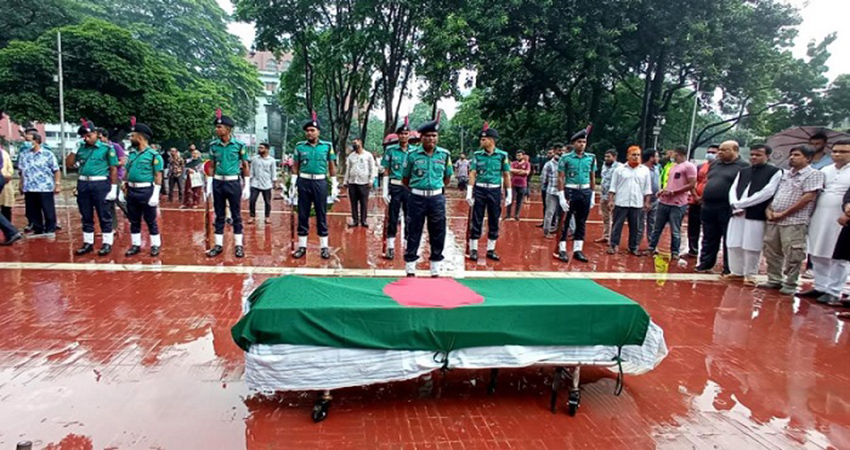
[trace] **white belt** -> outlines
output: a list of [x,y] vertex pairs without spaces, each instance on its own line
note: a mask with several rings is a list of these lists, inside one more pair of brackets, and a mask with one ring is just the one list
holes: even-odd
[[106,181],[108,177],[104,176],[80,176],[78,177],[79,181]]
[[154,184],[150,182],[128,182],[127,185],[132,188],[146,188],[150,187]]
[[403,186],[403,184],[402,180],[395,179],[391,179],[390,182],[390,184],[399,186]]
[[298,174],[299,178],[314,180],[322,180],[326,178],[326,174]]
[[429,190],[411,189],[411,192],[416,195],[427,197],[442,195],[442,189],[434,190]]
[[590,184],[567,184],[566,183],[565,188],[574,189],[590,189]]
[[501,188],[501,184],[478,183],[476,182],[475,186],[478,187],[484,188],[493,189]]
[[214,175],[213,179],[217,180],[222,181],[234,181],[239,179],[239,175]]

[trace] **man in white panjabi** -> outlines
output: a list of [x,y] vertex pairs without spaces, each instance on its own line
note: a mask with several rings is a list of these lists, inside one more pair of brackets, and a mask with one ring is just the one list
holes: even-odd
[[832,158],[834,163],[821,169],[825,179],[824,188],[817,200],[816,208],[811,221],[808,234],[808,247],[813,266],[814,278],[814,288],[798,294],[803,297],[815,297],[819,303],[829,303],[837,301],[850,273],[850,261],[833,259],[836,243],[842,227],[838,222],[839,217],[843,215],[843,196],[850,186],[850,139],[843,139],[834,143]]
[[767,220],[766,211],[776,192],[782,178],[783,171],[767,162],[773,148],[762,144],[755,144],[750,149],[750,167],[740,170],[729,192],[729,200],[732,212],[726,235],[730,274],[723,277],[727,279],[743,279],[745,285],[756,286],[755,276],[758,272],[758,266],[763,246],[765,225]]

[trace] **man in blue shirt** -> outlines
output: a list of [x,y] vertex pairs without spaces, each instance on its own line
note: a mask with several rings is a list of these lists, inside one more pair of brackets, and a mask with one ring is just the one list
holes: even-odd
[[49,149],[45,149],[42,145],[42,137],[37,133],[32,132],[31,148],[20,155],[18,162],[21,178],[21,189],[25,197],[26,213],[28,221],[32,226],[33,233],[32,237],[53,236],[56,230],[56,215],[54,194],[60,192],[60,179],[61,175],[56,157]]

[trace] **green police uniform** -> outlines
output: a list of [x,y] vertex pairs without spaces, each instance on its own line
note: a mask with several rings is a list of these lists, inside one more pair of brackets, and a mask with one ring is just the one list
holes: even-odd
[[128,156],[127,167],[127,181],[133,183],[151,183],[155,181],[155,174],[163,172],[163,161],[161,156],[153,149],[149,147],[142,151],[138,151],[138,149],[133,146]]
[[486,151],[482,149],[475,151],[471,159],[470,170],[475,171],[475,180],[476,184],[481,183],[495,185],[501,185],[503,177],[503,173],[510,173],[510,167],[508,154],[497,148],[491,154]]
[[577,189],[590,189],[591,174],[597,170],[595,154],[584,152],[580,157],[574,152],[570,152],[560,158],[558,168],[559,172],[565,174],[565,185],[573,186]]
[[429,190],[438,190],[444,188],[444,177],[450,176],[454,173],[449,151],[438,146],[430,156],[423,149],[419,148],[410,152],[403,166],[402,175],[403,178],[409,178],[409,187],[412,189]]
[[250,160],[244,143],[236,139],[232,139],[226,144],[219,139],[214,139],[209,145],[211,158],[214,163],[215,171],[215,175],[224,176],[238,176],[241,171],[241,162]]
[[327,141],[319,140],[316,145],[312,145],[305,141],[298,142],[295,149],[295,160],[299,165],[299,174],[324,175],[328,173],[328,161],[337,161],[337,156],[331,143]]
[[381,165],[387,172],[390,179],[397,180],[402,180],[402,170],[409,151],[413,151],[413,147],[409,146],[407,151],[403,150],[398,144],[387,147],[382,158]]
[[97,141],[94,146],[85,145],[80,146],[75,156],[75,160],[79,167],[79,175],[88,177],[95,176],[109,176],[109,167],[118,167],[119,163],[115,150],[103,142]]

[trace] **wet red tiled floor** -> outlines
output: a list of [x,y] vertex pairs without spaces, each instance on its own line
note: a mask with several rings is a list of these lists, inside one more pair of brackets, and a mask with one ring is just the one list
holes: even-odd
[[[72,256],[80,241],[79,221],[73,208],[59,209],[63,229],[54,241],[35,240],[0,250],[0,262],[144,263],[164,266],[198,266],[186,273],[93,270],[86,264],[54,271],[42,266],[0,270],[6,294],[0,304],[0,448],[10,448],[24,438],[35,442],[35,448],[66,449],[138,448],[207,449],[333,448],[338,449],[476,448],[559,449],[586,448],[850,448],[850,336],[831,309],[802,300],[719,281],[663,281],[653,259],[605,255],[603,246],[587,243],[591,264],[562,265],[550,257],[555,242],[542,239],[535,221],[504,221],[499,262],[464,263],[467,270],[551,271],[569,270],[648,275],[646,280],[607,278],[598,282],[641,303],[665,332],[670,354],[656,370],[642,376],[627,376],[622,396],[614,397],[615,376],[601,369],[584,370],[582,404],[577,417],[568,417],[562,401],[557,415],[547,411],[551,369],[503,370],[494,396],[486,393],[489,371],[452,371],[413,381],[336,391],[329,419],[314,425],[309,414],[315,393],[285,393],[270,397],[254,395],[243,385],[243,355],[231,340],[229,330],[241,314],[241,299],[270,275],[202,272],[212,265],[294,266],[340,268],[402,268],[402,262],[380,260],[380,218],[373,219],[371,229],[345,229],[345,215],[331,215],[333,258],[323,262],[314,250],[304,262],[289,259],[288,214],[274,213],[272,224],[246,227],[247,258],[237,261],[230,253],[215,262],[203,257],[202,213],[164,207],[164,250],[160,259],[122,257],[130,235],[123,224],[113,257]],[[457,198],[449,206],[455,251],[463,250],[466,206]],[[598,217],[592,216],[588,242],[600,236]],[[524,214],[540,217],[539,204],[530,204]],[[687,274],[690,268],[669,267],[670,272]],[[22,209],[16,209],[15,224],[22,225]],[[344,203],[333,209],[338,213],[348,210]]]

